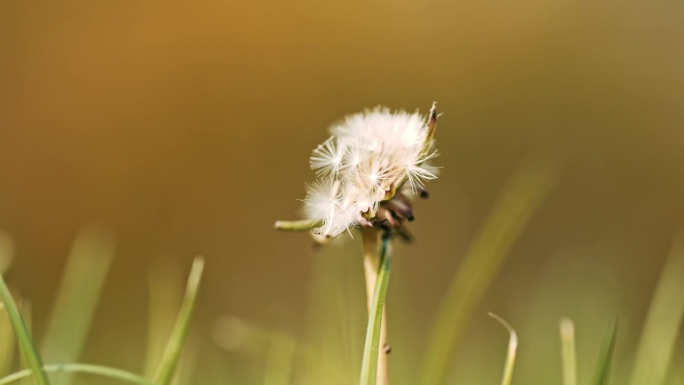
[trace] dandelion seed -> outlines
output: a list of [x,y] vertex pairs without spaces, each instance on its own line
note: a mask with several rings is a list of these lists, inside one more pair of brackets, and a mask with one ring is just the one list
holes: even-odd
[[331,137],[322,144],[317,147],[313,152],[310,158],[310,165],[313,170],[316,170],[317,174],[322,177],[331,176],[336,176],[341,167],[346,148],[344,145],[340,145],[335,137]]

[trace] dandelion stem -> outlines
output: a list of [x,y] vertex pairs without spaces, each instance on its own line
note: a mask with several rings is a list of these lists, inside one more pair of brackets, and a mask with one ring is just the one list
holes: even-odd
[[379,255],[378,240],[378,230],[373,228],[362,228],[364,259],[364,266],[366,282],[367,303],[369,312],[369,320],[364,351],[364,356],[362,364],[361,385],[389,385],[388,361],[389,347],[387,337],[387,327],[386,312],[384,307],[385,297],[389,276],[390,256],[387,250],[390,239],[383,240],[382,250]]

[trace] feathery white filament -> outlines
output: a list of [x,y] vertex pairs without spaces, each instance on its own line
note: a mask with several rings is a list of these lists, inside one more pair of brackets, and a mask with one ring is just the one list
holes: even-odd
[[406,182],[414,192],[427,181],[437,178],[436,169],[425,163],[437,156],[437,151],[433,149],[433,140],[429,138],[426,118],[417,113],[409,113],[402,111],[393,112],[386,108],[377,108],[348,116],[340,123],[331,127],[332,136],[314,150],[310,159],[311,168],[315,170],[319,179],[310,186],[304,202],[306,215],[311,219],[322,220],[324,224],[316,232],[333,238],[363,220],[374,216],[379,204]]

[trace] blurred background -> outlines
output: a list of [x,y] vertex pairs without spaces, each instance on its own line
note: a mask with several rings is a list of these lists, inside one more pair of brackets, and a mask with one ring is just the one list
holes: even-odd
[[[530,384],[560,383],[558,320],[565,315],[576,321],[579,380],[589,380],[605,327],[619,315],[617,378],[627,375],[648,306],[678,228],[684,223],[684,3],[623,1],[357,1],[339,2],[258,0],[251,2],[201,0],[196,2],[82,1],[2,2],[0,11],[0,227],[12,237],[15,254],[6,281],[30,306],[37,340],[44,336],[66,263],[79,231],[96,231],[115,250],[81,360],[142,372],[146,356],[155,276],[166,282],[155,298],[179,298],[193,256],[204,255],[207,265],[188,351],[194,351],[197,384],[262,384],[274,339],[283,342],[286,363],[290,344],[336,363],[339,371],[323,380],[305,380],[315,365],[294,357],[292,383],[355,383],[366,329],[360,238],[316,250],[309,235],[273,232],[274,220],[299,218],[305,183],[315,178],[307,163],[311,149],[327,138],[327,128],[347,114],[377,105],[426,113],[434,99],[441,114],[437,134],[442,176],[429,184],[431,199],[416,203],[415,244],[396,246],[388,302],[392,353],[391,370],[396,384],[416,384],[432,323],[452,279],[499,196],[521,165],[550,158],[559,164],[552,187],[533,213],[474,309],[450,369],[449,384],[498,384],[508,335],[486,312],[497,312],[519,331],[520,347],[514,382]],[[674,358],[683,360],[681,331]],[[253,343],[239,343],[248,333]]]

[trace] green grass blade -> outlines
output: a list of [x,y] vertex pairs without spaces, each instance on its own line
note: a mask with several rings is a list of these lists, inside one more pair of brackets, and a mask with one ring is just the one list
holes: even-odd
[[290,385],[293,366],[297,345],[296,339],[292,338],[287,338],[283,334],[274,332],[271,336],[266,357],[266,367],[264,373],[264,385]]
[[[86,228],[77,235],[63,275],[58,293],[51,314],[43,341],[42,350],[42,357],[49,362],[74,362],[80,359],[92,322],[97,306],[114,254],[114,240],[109,234],[96,228]],[[53,380],[54,384],[68,384],[72,382],[71,376],[65,375]]]
[[193,263],[186,287],[185,297],[180,310],[173,330],[169,339],[153,383],[157,385],[166,385],[170,384],[177,366],[181,351],[188,333],[190,322],[194,307],[204,266],[204,260],[200,257],[196,257]]
[[185,273],[184,269],[178,261],[162,257],[153,261],[150,266],[148,278],[148,316],[147,349],[144,375],[150,378],[154,377],[161,361],[168,339],[172,332],[178,311],[182,304],[184,292],[183,280]]
[[48,385],[50,383],[46,375],[42,370],[42,362],[26,325],[16,305],[13,300],[10,292],[1,274],[0,276],[0,297],[1,297],[11,324],[14,330],[21,352],[29,369],[34,373],[34,382],[39,385]]
[[25,360],[28,367],[33,373],[34,383],[38,385],[46,385],[50,384],[48,377],[42,369],[42,361],[33,341],[31,335],[5,282],[3,275],[0,273],[0,298],[1,298],[18,342],[22,356]]
[[606,332],[600,352],[593,383],[595,385],[606,385],[608,382],[609,373],[614,352],[617,333],[617,320],[611,324]]
[[383,238],[380,259],[380,264],[378,268],[378,278],[375,285],[369,318],[366,336],[362,365],[360,383],[362,385],[375,385],[377,378],[377,370],[380,334],[382,321],[382,311],[384,306],[390,274],[391,258],[388,248],[390,240],[389,238]]
[[4,303],[0,302],[0,375],[3,375],[11,370],[13,360],[15,351],[15,340],[11,324],[5,309]]
[[[0,302],[0,375],[10,372],[14,358],[16,345],[11,323],[9,318],[5,309],[4,303]],[[4,274],[11,264],[14,253],[14,243],[12,237],[0,229],[0,274]]]
[[503,263],[509,251],[553,186],[558,174],[557,164],[554,160],[543,157],[537,157],[526,160],[516,171],[498,198],[492,210],[469,249],[453,278],[430,330],[419,385],[439,385],[445,383],[449,374],[452,362],[475,307],[493,280]]
[[565,318],[560,321],[561,356],[563,378],[563,385],[577,385],[577,373],[574,323],[569,318]]
[[509,333],[509,341],[506,359],[504,368],[504,372],[502,378],[501,385],[510,385],[512,381],[512,376],[516,358],[518,339],[517,335],[514,329],[503,319],[497,315],[493,313],[489,313],[489,315],[499,322],[506,328]]
[[631,379],[631,385],[659,385],[665,382],[682,320],[684,316],[684,232],[680,232],[679,236],[675,239],[669,256],[664,266],[648,312],[638,346]]
[[[151,381],[141,376],[123,370],[96,365],[75,363],[68,363],[66,364],[57,364],[47,365],[42,368],[44,372],[82,373],[95,375],[114,379],[138,385],[153,385]],[[32,374],[30,370],[23,370],[0,379],[0,385],[6,385],[28,377]]]

